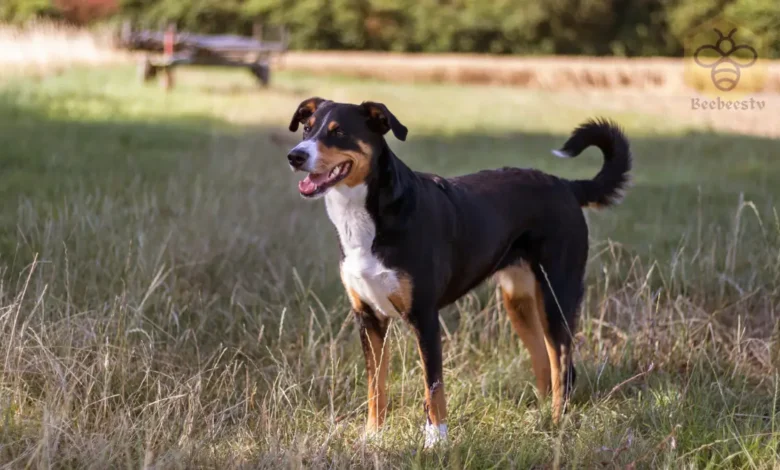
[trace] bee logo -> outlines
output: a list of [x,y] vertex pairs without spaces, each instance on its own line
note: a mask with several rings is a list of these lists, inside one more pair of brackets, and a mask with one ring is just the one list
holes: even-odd
[[738,28],[732,29],[725,37],[719,29],[713,28],[714,32],[718,34],[719,38],[714,45],[704,45],[695,50],[694,57],[695,63],[701,67],[711,69],[711,78],[714,86],[719,90],[725,92],[733,90],[738,84],[741,77],[741,69],[752,66],[757,60],[758,54],[754,48],[746,44],[737,45],[732,37]]

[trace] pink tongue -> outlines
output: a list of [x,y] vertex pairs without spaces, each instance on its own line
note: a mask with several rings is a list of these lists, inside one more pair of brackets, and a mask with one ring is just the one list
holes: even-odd
[[303,180],[299,182],[298,186],[301,193],[306,194],[310,194],[316,191],[319,186],[328,181],[328,173],[314,174],[310,172]]
[[303,194],[310,194],[316,191],[318,185],[310,180],[310,176],[308,176],[302,180],[298,184],[299,192]]

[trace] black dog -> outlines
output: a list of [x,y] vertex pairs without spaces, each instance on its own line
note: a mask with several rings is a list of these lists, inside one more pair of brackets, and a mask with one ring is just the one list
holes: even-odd
[[575,379],[571,352],[572,336],[583,291],[583,280],[588,251],[588,229],[581,207],[605,207],[617,202],[628,181],[631,159],[628,142],[619,128],[605,120],[589,121],[576,129],[561,150],[553,152],[560,157],[574,157],[593,144],[604,153],[604,165],[594,179],[570,181],[530,169],[504,168],[451,178],[413,172],[391,151],[383,136],[390,131],[403,142],[408,131],[382,103],[365,102],[358,106],[312,98],[301,103],[290,122],[290,131],[297,131],[299,123],[304,125],[303,140],[287,155],[291,168],[309,173],[299,184],[299,193],[308,198],[324,195],[327,211],[338,232],[342,254],[340,266],[341,277],[359,324],[369,383],[367,431],[376,431],[385,419],[387,407],[385,388],[389,350],[384,344],[390,318],[403,318],[415,331],[425,376],[426,446],[446,437],[447,429],[438,310],[459,298],[495,273],[513,327],[529,351],[540,395],[552,393],[553,420],[557,422]]

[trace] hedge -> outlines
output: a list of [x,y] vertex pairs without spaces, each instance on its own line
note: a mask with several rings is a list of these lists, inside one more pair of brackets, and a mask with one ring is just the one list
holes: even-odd
[[[129,18],[144,27],[157,28],[168,22],[174,22],[183,30],[207,33],[233,33],[250,34],[254,23],[288,26],[290,47],[298,49],[365,50],[515,54],[613,55],[622,56],[673,56],[682,54],[682,38],[686,31],[719,13],[723,13],[756,32],[767,42],[772,57],[780,57],[780,4],[775,0],[471,0],[68,0],[3,0],[0,5],[0,21],[20,22],[38,16],[88,22],[112,12],[114,18]],[[57,3],[116,4],[116,8],[94,8],[96,18],[70,18]]]

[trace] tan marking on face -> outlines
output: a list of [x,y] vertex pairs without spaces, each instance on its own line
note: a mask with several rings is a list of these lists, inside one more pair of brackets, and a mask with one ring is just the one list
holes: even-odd
[[331,121],[328,125],[328,130],[331,131],[332,131],[338,127],[339,127],[339,123],[335,121]]
[[411,277],[404,273],[399,273],[398,278],[399,288],[387,298],[399,314],[404,315],[408,314],[411,308],[412,302],[412,295],[413,285]]
[[362,141],[357,141],[361,152],[353,152],[355,155],[350,173],[342,182],[349,187],[353,187],[365,182],[370,172],[373,153],[371,146]]
[[316,111],[317,107],[316,100],[312,99],[312,100],[307,101],[303,106],[313,113]]
[[378,119],[384,118],[384,115],[379,108],[375,107],[370,107],[370,112],[371,118]]
[[314,126],[316,122],[316,118],[315,116],[311,116],[308,120],[307,122],[307,126],[311,127],[315,127]]
[[319,173],[328,172],[336,166],[347,161],[352,161],[352,166],[350,172],[339,184],[345,184],[349,187],[354,187],[364,182],[370,172],[372,153],[371,147],[363,141],[358,141],[360,151],[345,150],[334,147],[327,147],[323,145],[321,141],[317,141],[318,155],[318,164],[314,172]]

